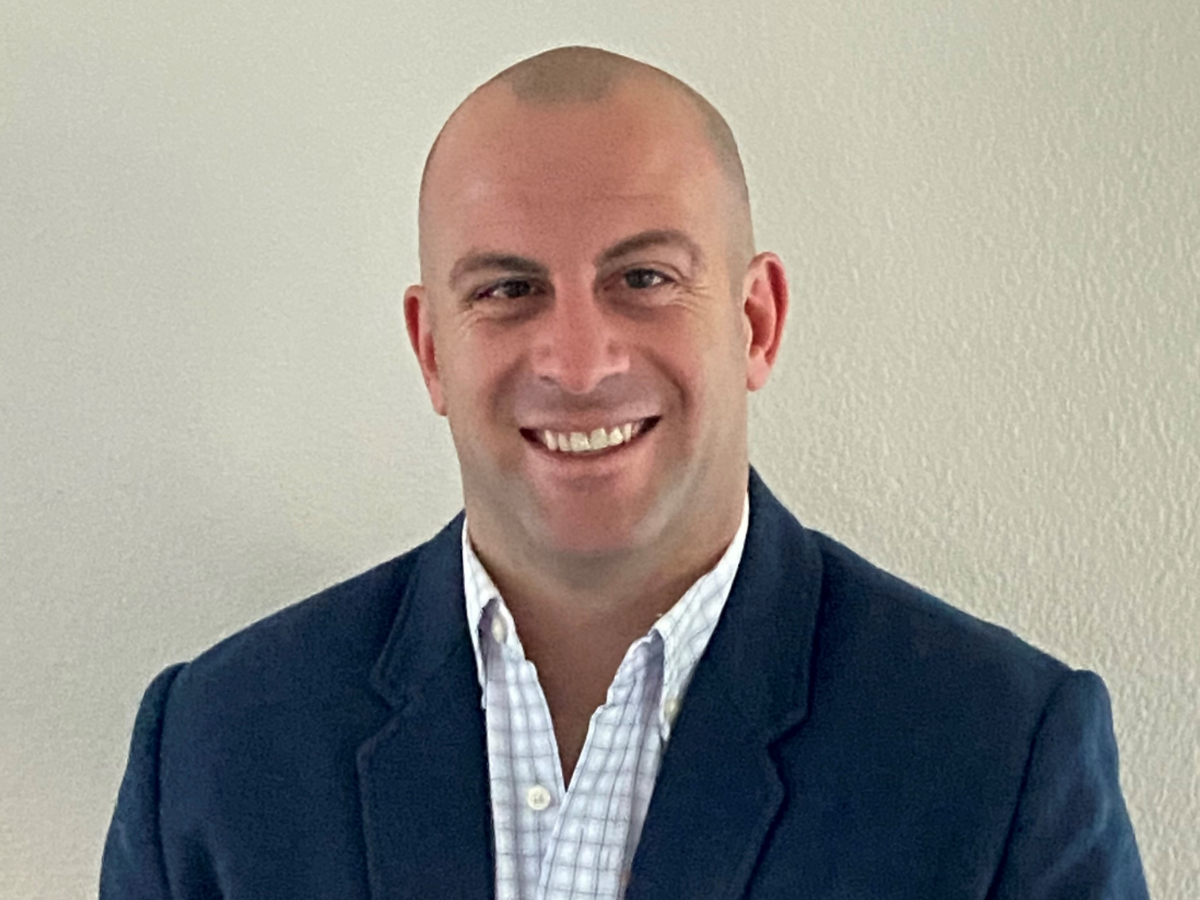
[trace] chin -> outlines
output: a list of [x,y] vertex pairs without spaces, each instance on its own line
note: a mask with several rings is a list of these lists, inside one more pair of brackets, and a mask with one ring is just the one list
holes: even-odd
[[534,533],[540,533],[540,544],[553,552],[585,558],[600,558],[623,554],[645,546],[650,537],[644,518],[623,513],[605,515],[593,509],[576,509],[543,516]]

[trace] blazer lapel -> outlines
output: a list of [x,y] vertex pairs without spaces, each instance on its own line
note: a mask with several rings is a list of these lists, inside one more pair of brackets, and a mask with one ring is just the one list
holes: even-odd
[[752,469],[750,473],[750,521],[743,557],[722,617],[694,674],[664,756],[633,865],[626,900],[671,900],[706,897],[734,898],[743,895],[784,798],[784,789],[770,753],[771,744],[803,722],[808,710],[809,672],[822,577],[820,552],[809,534],[775,499]]
[[372,675],[372,684],[396,709],[384,728],[359,748],[358,765],[370,885],[376,899],[447,897],[482,900],[493,897],[493,845],[487,765],[486,728],[480,704],[480,690],[466,622],[460,544],[462,521],[461,514],[422,550],[411,575],[393,630]]

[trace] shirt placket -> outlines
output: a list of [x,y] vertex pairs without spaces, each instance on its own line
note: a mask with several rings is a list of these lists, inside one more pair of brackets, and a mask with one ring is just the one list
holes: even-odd
[[536,895],[545,857],[562,804],[564,790],[551,717],[532,662],[527,660],[506,612],[498,602],[491,607],[486,628],[492,639],[485,655],[490,764],[496,776],[492,780],[496,812],[497,900],[526,900]]
[[566,791],[561,810],[552,833],[542,871],[537,900],[568,900],[575,897],[614,900],[623,893],[628,831],[631,823],[631,803],[645,723],[643,708],[647,674],[646,656],[650,649],[645,638],[634,645],[617,671],[605,704],[594,713],[570,789]]

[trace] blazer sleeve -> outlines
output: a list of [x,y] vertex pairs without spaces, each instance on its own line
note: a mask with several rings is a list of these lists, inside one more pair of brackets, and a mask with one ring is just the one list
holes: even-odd
[[1101,900],[1146,900],[1148,894],[1135,837],[1118,781],[1118,753],[1112,725],[1109,697],[1102,680],[1092,672],[1070,672],[1053,693],[1035,735],[1005,854],[989,897],[993,900]]
[[178,664],[165,670],[156,677],[145,692],[135,721],[128,761],[102,855],[99,894],[100,900],[167,900],[172,896],[166,874],[159,828],[159,760],[163,718],[171,685],[184,664]]

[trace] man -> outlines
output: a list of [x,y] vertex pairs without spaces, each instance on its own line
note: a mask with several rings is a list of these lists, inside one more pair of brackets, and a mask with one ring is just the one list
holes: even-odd
[[428,158],[420,206],[421,283],[405,294],[406,325],[435,410],[448,419],[460,463],[466,510],[428,544],[261,622],[154,681],[144,699],[104,856],[102,898],[618,898],[972,898],[1145,897],[1140,861],[1120,791],[1107,695],[1097,676],[1077,671],[889,576],[791,518],[748,466],[746,395],[766,383],[779,346],[789,295],[779,258],[755,252],[742,167],[727,124],[703,98],[661,71],[597,49],[561,48],[519,63],[475,91],[449,119]]

